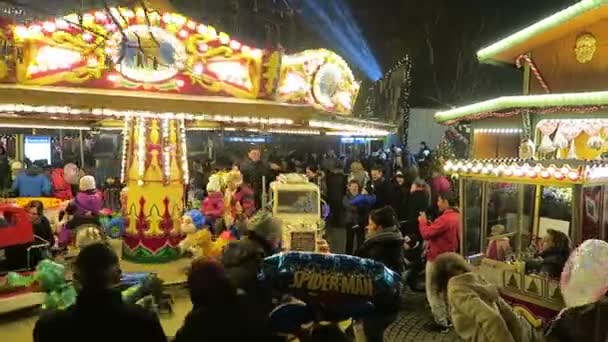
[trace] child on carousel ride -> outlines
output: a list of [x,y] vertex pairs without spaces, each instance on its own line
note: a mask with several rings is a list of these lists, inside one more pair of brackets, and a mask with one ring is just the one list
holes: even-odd
[[225,207],[224,202],[224,195],[222,192],[222,188],[220,176],[217,174],[213,174],[209,179],[209,181],[206,187],[207,193],[207,197],[203,200],[201,210],[205,217],[209,226],[213,227],[218,220],[222,218],[224,211]]
[[248,218],[252,216],[255,212],[254,191],[243,183],[243,177],[240,171],[232,170],[226,176],[226,188],[224,194],[224,203],[223,226],[221,230],[228,229],[238,226],[245,226],[241,224],[246,222]]

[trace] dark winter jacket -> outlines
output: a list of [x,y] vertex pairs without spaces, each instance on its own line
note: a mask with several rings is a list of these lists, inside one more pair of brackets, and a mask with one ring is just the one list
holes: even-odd
[[261,161],[254,162],[247,158],[241,167],[241,171],[243,175],[244,184],[248,184],[256,195],[255,199],[256,207],[260,207],[260,196],[263,191],[263,177],[269,177],[269,169],[265,163]]
[[36,324],[33,332],[34,342],[54,342],[58,341],[71,342],[89,341],[94,342],[131,342],[135,341],[166,342],[167,340],[159,321],[155,315],[140,306],[125,304],[119,291],[109,291],[91,294],[82,291],[78,296],[76,304],[63,311],[52,312],[42,316]]
[[528,271],[535,271],[539,273],[547,274],[550,278],[559,278],[561,274],[565,264],[570,254],[570,250],[561,250],[554,248],[549,248],[539,254],[540,260],[541,261],[533,260],[526,261],[526,267]]
[[560,314],[550,325],[546,332],[546,338],[547,342],[576,342],[580,341],[589,342],[604,342],[608,340],[608,326],[607,322],[608,316],[608,299],[603,299],[599,301],[591,304],[567,309]]
[[45,240],[49,242],[52,247],[54,245],[55,239],[49,220],[45,216],[41,216],[39,222],[33,224],[33,228],[34,234]]
[[272,338],[268,322],[267,315],[260,314],[255,306],[251,305],[246,295],[240,295],[232,300],[228,300],[217,306],[211,307],[204,307],[194,308],[186,317],[183,325],[177,333],[173,342],[223,341],[228,342],[261,341],[268,341]]
[[389,227],[368,237],[360,248],[356,251],[356,256],[372,259],[382,263],[396,273],[400,274],[404,271],[403,256],[403,236],[397,227]]
[[420,212],[428,212],[430,204],[430,196],[429,192],[425,189],[419,189],[410,193],[409,196],[407,212],[406,220],[411,221],[416,221],[418,217]]
[[393,192],[393,201],[392,206],[396,213],[399,221],[407,221],[408,206],[410,187],[406,184],[400,185],[394,182],[393,187],[394,187]]
[[[403,244],[404,240],[402,235],[397,227],[389,227],[368,237],[360,248],[356,251],[355,255],[359,257],[371,259],[382,263],[387,267],[397,273],[402,274],[404,270]],[[399,298],[377,298],[374,303],[378,312],[387,313],[396,313],[399,309]]]
[[257,236],[255,233],[249,232],[249,236],[241,240],[230,243],[226,248],[222,257],[222,264],[224,265],[225,271],[228,277],[237,288],[242,289],[250,293],[257,289],[257,276],[261,268],[262,262],[264,258],[273,254],[272,246],[262,238]]
[[359,225],[361,229],[365,227],[367,218],[372,207],[375,202],[375,196],[360,194],[354,197],[349,191],[343,198],[342,204],[344,209],[345,216],[344,217],[344,222],[349,226]]
[[339,204],[345,194],[346,186],[346,175],[341,172],[329,172],[326,179],[327,189],[327,201],[330,203],[335,203]]
[[372,185],[373,189],[373,193],[376,197],[376,202],[372,209],[377,209],[392,205],[394,200],[393,188],[390,182],[384,178],[373,182]]

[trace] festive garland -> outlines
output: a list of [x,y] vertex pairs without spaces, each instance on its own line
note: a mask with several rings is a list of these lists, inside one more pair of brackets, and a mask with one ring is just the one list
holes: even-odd
[[522,68],[523,64],[522,60],[528,64],[532,72],[542,88],[544,89],[546,93],[551,93],[551,91],[548,85],[544,79],[540,71],[529,55],[525,54],[521,54],[516,60],[515,63],[517,67],[518,68]]
[[519,108],[515,108],[509,111],[495,111],[466,116],[443,122],[441,123],[445,125],[451,125],[463,121],[473,121],[492,117],[499,118],[504,118],[519,115],[525,113],[530,113],[542,115],[551,114],[559,112],[576,113],[592,113],[606,110],[608,109],[608,105],[590,105],[588,106],[559,106],[539,108],[531,108],[527,107]]

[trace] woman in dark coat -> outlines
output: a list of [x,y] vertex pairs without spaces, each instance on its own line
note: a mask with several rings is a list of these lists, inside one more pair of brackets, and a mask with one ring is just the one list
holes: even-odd
[[392,206],[396,213],[399,221],[406,221],[408,212],[408,203],[411,186],[411,184],[408,184],[404,175],[401,171],[397,171],[395,178],[393,195],[394,193],[394,202]]
[[568,236],[560,231],[548,229],[546,234],[543,238],[542,245],[542,250],[538,255],[538,259],[526,261],[526,268],[530,271],[537,272],[542,275],[545,275],[551,278],[559,278],[571,251],[571,244]]
[[268,341],[271,336],[267,318],[259,315],[248,304],[244,297],[239,295],[237,290],[229,280],[220,264],[210,261],[200,259],[194,261],[190,270],[187,283],[193,307],[192,311],[188,314],[183,325],[177,333],[173,342],[218,341],[238,342],[243,341]]
[[409,235],[410,234],[419,235],[418,224],[418,217],[421,211],[422,212],[428,213],[430,206],[430,193],[429,188],[425,181],[420,178],[416,178],[411,186],[409,195],[406,219],[407,222],[404,226],[404,233]]
[[[364,243],[356,252],[356,256],[375,260],[382,263],[387,267],[398,274],[402,274],[404,270],[403,247],[403,237],[397,226],[396,216],[393,209],[388,206],[372,211],[369,217],[367,229],[367,238]],[[394,298],[377,298],[373,301],[376,308],[375,313],[364,319],[363,325],[366,337],[368,342],[374,342],[383,341],[384,330],[396,319],[400,306],[400,299],[398,293]]]

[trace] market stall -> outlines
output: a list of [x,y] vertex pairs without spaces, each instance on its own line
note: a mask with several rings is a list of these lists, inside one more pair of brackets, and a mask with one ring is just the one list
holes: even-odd
[[523,71],[522,95],[504,96],[456,108],[440,111],[435,114],[436,121],[443,124],[465,123],[469,125],[471,134],[470,156],[477,159],[494,158],[514,158],[519,156],[520,147],[535,147],[528,155],[541,159],[569,158],[592,159],[600,157],[606,150],[606,134],[603,121],[608,117],[608,94],[605,89],[607,62],[601,57],[608,49],[602,42],[608,37],[608,4],[604,1],[589,1],[583,0],[536,23],[480,50],[477,54],[480,63],[515,66]]
[[[500,286],[503,296],[537,324],[546,323],[564,306],[559,289],[559,279],[527,271],[526,263],[533,260],[543,238],[549,229],[557,230],[569,236],[575,246],[587,239],[608,239],[608,216],[605,209],[608,202],[608,166],[600,162],[587,162],[575,160],[559,160],[529,161],[513,159],[496,160],[462,160],[450,161],[445,164],[445,171],[459,177],[462,228],[461,251],[470,260],[482,260],[478,269],[488,280]],[[496,248],[498,243],[504,254],[493,253],[492,248]]]

